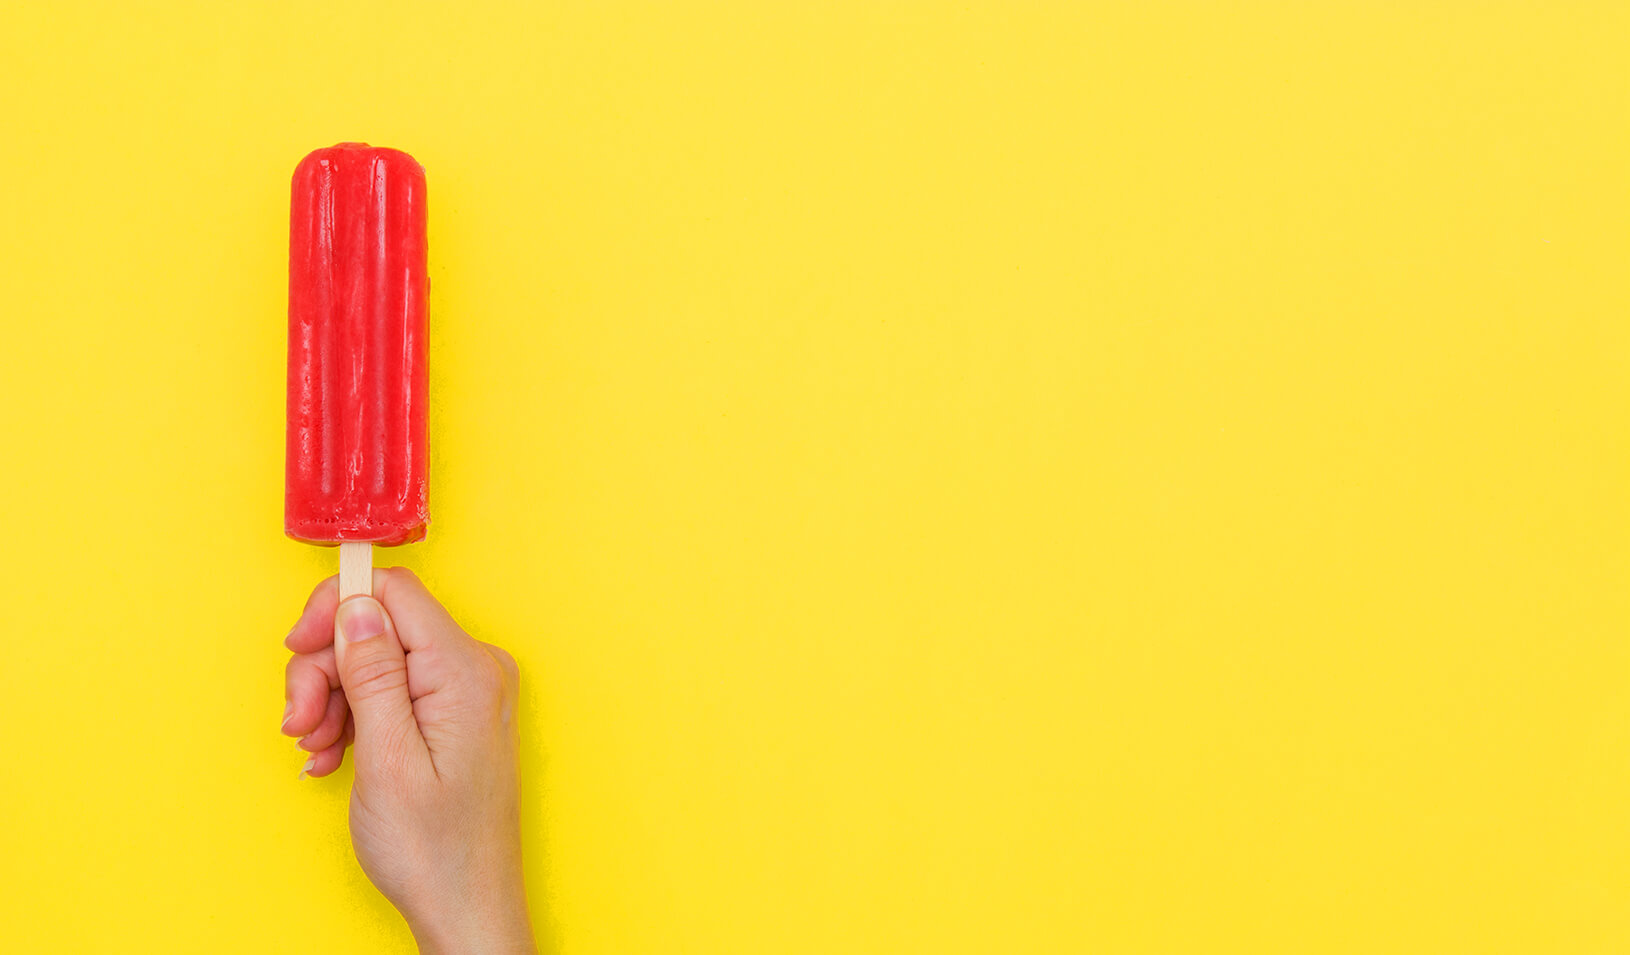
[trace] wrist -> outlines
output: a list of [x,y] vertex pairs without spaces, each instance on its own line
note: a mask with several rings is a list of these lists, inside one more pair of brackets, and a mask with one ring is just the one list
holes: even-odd
[[537,950],[523,890],[518,886],[510,890],[490,893],[475,899],[442,899],[439,904],[417,908],[413,913],[403,912],[422,955],[534,955]]
[[422,955],[534,955],[537,951],[529,920],[524,911],[517,913],[502,913],[478,916],[471,914],[455,919],[442,919],[409,924]]

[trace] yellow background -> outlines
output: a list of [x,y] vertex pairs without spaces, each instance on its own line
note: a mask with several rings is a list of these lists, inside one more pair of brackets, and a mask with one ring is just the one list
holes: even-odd
[[343,821],[349,775],[297,782],[301,758],[279,734],[283,634],[336,555],[281,536],[288,176],[305,151],[349,138],[408,149],[427,166],[431,199],[433,524],[429,540],[386,556],[416,568],[474,634],[513,649],[525,672],[528,878],[542,941],[558,952],[1622,953],[1630,949],[1630,650],[1630,185],[1630,14],[1621,3],[1353,3],[1127,3],[15,4],[0,15],[0,507],[4,511],[0,945],[6,952],[347,952],[403,950],[411,938],[354,865]]

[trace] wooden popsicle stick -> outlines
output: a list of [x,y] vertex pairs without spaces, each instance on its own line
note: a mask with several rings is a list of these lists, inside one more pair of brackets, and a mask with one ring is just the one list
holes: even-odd
[[341,542],[339,546],[339,581],[341,602],[352,595],[371,595],[372,553],[372,543]]

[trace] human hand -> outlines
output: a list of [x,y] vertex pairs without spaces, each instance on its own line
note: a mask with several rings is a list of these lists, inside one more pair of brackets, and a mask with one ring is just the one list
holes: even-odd
[[294,654],[286,670],[287,707],[282,730],[312,754],[302,775],[325,776],[337,770],[354,739],[356,769],[349,814],[353,846],[365,874],[405,917],[423,952],[535,952],[521,870],[517,725],[518,669],[506,650],[470,638],[409,570],[394,568],[373,570],[373,597],[355,596],[339,603],[337,577],[319,583],[284,643]]

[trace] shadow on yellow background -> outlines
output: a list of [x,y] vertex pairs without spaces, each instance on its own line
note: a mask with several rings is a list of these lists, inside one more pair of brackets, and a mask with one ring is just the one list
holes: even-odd
[[408,149],[428,167],[431,205],[433,524],[428,542],[400,550],[475,635],[511,647],[525,671],[528,879],[545,944],[557,952],[1615,953],[1630,950],[1626,750],[1630,253],[1630,16],[1616,3],[1168,3],[468,4],[15,5],[0,14],[0,288],[6,659],[0,669],[0,719],[12,741],[0,794],[0,947],[9,952],[402,951],[411,939],[355,868],[343,823],[349,776],[297,782],[301,758],[280,735],[282,635],[334,556],[280,534],[288,177],[305,151],[351,138]]

